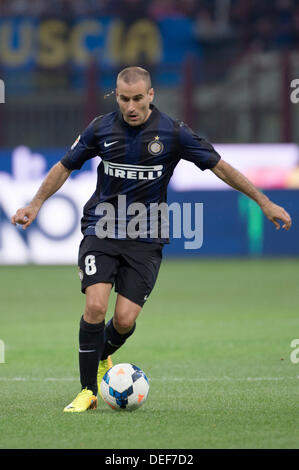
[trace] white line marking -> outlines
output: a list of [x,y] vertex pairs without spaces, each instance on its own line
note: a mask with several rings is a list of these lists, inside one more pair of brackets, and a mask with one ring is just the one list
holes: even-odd
[[[225,376],[223,377],[197,378],[193,378],[173,377],[151,378],[150,381],[171,382],[207,382],[228,381],[234,382],[243,381],[247,382],[264,381],[271,381],[294,380],[299,380],[299,376],[287,377],[231,377]],[[79,376],[77,377],[48,377],[44,378],[38,377],[0,377],[0,381],[5,382],[68,382],[77,381],[79,380]]]

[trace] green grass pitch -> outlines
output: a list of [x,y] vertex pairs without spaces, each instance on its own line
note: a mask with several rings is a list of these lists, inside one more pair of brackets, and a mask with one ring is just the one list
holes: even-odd
[[[113,358],[114,362],[131,362],[144,369],[150,380],[149,398],[140,409],[131,413],[114,411],[100,400],[97,410],[78,414],[66,414],[61,411],[79,391],[78,365],[78,324],[84,305],[84,297],[81,293],[76,266],[1,266],[0,271],[0,287],[1,309],[0,338],[5,343],[5,363],[0,364],[0,448],[105,449],[221,449],[299,448],[298,406],[299,400],[299,364],[291,361],[291,341],[299,337],[298,298],[298,278],[299,260],[284,259],[252,260],[203,260],[189,261],[164,260],[157,283],[138,320],[136,333]],[[111,317],[115,298],[112,294],[107,319]]]

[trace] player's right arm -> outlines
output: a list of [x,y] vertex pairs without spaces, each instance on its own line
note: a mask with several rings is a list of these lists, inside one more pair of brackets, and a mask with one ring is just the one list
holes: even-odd
[[19,209],[11,218],[12,224],[16,225],[17,223],[23,225],[23,230],[30,226],[35,219],[43,203],[61,187],[67,179],[73,170],[78,170],[83,166],[84,162],[97,155],[98,152],[96,130],[101,120],[101,115],[92,121],[85,130],[82,135],[79,136],[63,158],[58,163],[53,166],[44,180],[36,194],[32,200],[26,207]]
[[33,199],[26,207],[18,209],[16,213],[11,217],[11,223],[14,225],[19,224],[23,225],[23,230],[30,226],[35,219],[41,207],[46,200],[56,192],[60,189],[60,188],[65,182],[71,173],[72,170],[67,169],[61,162],[57,162],[51,169],[45,178]]

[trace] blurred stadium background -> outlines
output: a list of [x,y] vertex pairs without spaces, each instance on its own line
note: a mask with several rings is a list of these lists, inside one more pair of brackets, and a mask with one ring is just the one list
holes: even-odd
[[[37,221],[25,234],[8,224],[11,214],[30,199],[48,170],[64,153],[94,116],[114,110],[116,106],[114,95],[105,96],[114,89],[115,75],[126,65],[137,64],[150,69],[156,93],[156,105],[162,110],[185,121],[197,132],[212,142],[225,159],[241,170],[258,186],[295,216],[297,208],[299,177],[298,141],[299,137],[299,105],[291,102],[291,82],[299,76],[299,6],[291,0],[187,0],[181,2],[174,0],[52,0],[0,0],[0,77],[5,83],[5,103],[0,106],[0,263],[72,263],[76,261],[75,245],[80,239],[79,222],[83,205],[93,190],[97,161],[86,164],[80,173],[75,172],[62,190],[44,206]],[[229,189],[208,172],[193,171],[193,167],[182,162],[177,169],[169,189],[169,201],[200,201],[204,203],[204,243],[196,255],[250,256],[299,254],[298,231],[295,224],[290,234],[274,233],[271,225],[262,217],[258,207],[246,198]],[[194,250],[185,251],[181,240],[176,240],[164,251],[170,255],[194,256]]]

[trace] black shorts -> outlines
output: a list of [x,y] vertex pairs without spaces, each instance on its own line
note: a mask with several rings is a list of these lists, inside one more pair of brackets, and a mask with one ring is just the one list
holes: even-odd
[[85,236],[81,242],[79,249],[79,275],[81,282],[81,290],[84,294],[85,290],[88,286],[98,283],[110,283],[115,286],[115,291],[137,304],[143,306],[153,288],[157,278],[162,258],[162,253],[163,245],[159,243],[153,243],[131,240],[100,239],[96,236]]

